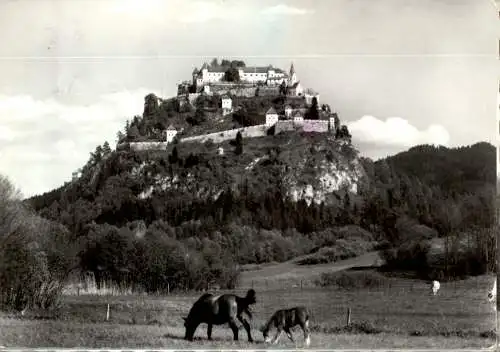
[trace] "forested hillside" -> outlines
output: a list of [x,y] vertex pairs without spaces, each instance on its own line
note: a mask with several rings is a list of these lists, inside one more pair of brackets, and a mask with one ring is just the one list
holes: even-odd
[[[213,282],[224,287],[235,287],[242,264],[287,260],[306,253],[312,256],[303,265],[355,256],[371,250],[380,250],[387,263],[386,269],[413,271],[421,278],[455,278],[483,273],[494,269],[495,239],[493,231],[495,176],[495,148],[486,142],[459,148],[420,146],[376,162],[359,156],[347,131],[345,135],[293,132],[224,142],[220,145],[174,142],[167,150],[153,151],[112,150],[107,143],[97,148],[81,171],[80,177],[55,190],[24,201],[24,205],[34,210],[52,226],[44,226],[59,240],[55,252],[49,240],[35,247],[43,253],[52,253],[50,263],[64,274],[57,282],[63,282],[71,272],[93,272],[98,284],[105,281],[149,291],[202,288]],[[152,110],[146,102],[144,117],[127,122],[125,133],[119,132],[119,138],[129,138],[131,133],[139,133],[144,138],[156,128],[150,121],[158,121],[163,104]],[[431,239],[446,238],[446,254],[430,255]],[[163,124],[181,115],[166,113]],[[465,250],[462,245],[464,233],[469,236]],[[30,280],[18,275],[13,277],[21,283]],[[17,231],[5,223],[6,233]]]

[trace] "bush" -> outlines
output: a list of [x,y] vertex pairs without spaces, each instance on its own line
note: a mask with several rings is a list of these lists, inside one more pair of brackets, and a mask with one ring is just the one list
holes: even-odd
[[398,248],[390,248],[380,251],[381,257],[385,260],[385,265],[388,269],[416,271],[420,273],[427,273],[429,267],[428,264],[427,257],[430,247],[429,241],[412,241],[403,244]]
[[355,272],[347,271],[345,272],[338,272],[322,273],[319,279],[315,284],[322,287],[335,286],[339,288],[344,289],[377,288],[389,287],[390,283],[390,279],[377,272],[369,271],[365,271]]
[[[302,265],[311,265],[335,262],[339,260],[344,260],[364,254],[376,247],[377,243],[372,241],[371,234],[368,233],[369,236],[365,235],[362,237],[354,237],[356,236],[341,238],[334,240],[328,237],[324,237],[320,242],[327,243],[331,243],[329,246],[320,248],[317,252],[297,261],[297,264]],[[343,236],[342,232],[340,236]]]

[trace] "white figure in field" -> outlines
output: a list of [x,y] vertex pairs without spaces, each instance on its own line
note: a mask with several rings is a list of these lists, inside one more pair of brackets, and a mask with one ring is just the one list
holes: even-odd
[[440,282],[436,280],[434,280],[432,281],[432,285],[431,287],[433,295],[437,295],[438,292],[440,288]]
[[497,288],[497,280],[495,277],[494,283],[492,288],[488,293],[488,300],[493,303],[493,308],[496,312],[496,308]]

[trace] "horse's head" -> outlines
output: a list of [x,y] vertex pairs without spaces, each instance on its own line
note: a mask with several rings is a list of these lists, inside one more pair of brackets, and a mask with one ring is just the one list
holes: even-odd
[[261,326],[259,330],[262,332],[264,340],[264,342],[269,343],[271,341],[271,337],[269,335],[269,328],[268,330],[267,326],[263,325],[264,326]]
[[245,298],[248,305],[255,304],[256,302],[256,294],[254,289],[249,289],[247,292],[246,296]]
[[190,318],[191,317],[183,317],[185,330],[185,335],[184,339],[191,341],[193,340],[194,334],[196,327],[196,326]]

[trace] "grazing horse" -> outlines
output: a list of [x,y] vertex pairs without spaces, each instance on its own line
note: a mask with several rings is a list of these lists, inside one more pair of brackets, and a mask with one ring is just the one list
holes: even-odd
[[303,306],[300,306],[291,308],[279,310],[274,313],[262,330],[263,335],[265,342],[269,343],[271,340],[269,333],[270,329],[274,326],[277,330],[276,334],[272,342],[273,344],[277,343],[283,331],[285,332],[292,342],[294,342],[294,340],[290,329],[299,324],[302,329],[304,334],[304,338],[306,346],[309,346],[310,342],[309,317],[309,311]]
[[435,295],[438,293],[438,292],[440,288],[440,282],[436,280],[432,281],[431,289],[434,296]]
[[496,310],[497,287],[497,280],[495,277],[494,283],[492,288],[488,293],[488,300],[491,302],[496,303],[494,304],[494,308],[495,312]]
[[249,289],[245,297],[240,297],[233,294],[225,294],[217,296],[207,293],[201,296],[193,305],[187,317],[184,318],[185,334],[185,340],[193,341],[194,334],[197,328],[202,323],[208,324],[207,333],[208,340],[212,340],[212,329],[213,325],[221,325],[228,323],[233,333],[235,342],[238,340],[238,332],[239,328],[236,322],[236,318],[242,323],[247,333],[249,342],[253,342],[250,325],[242,314],[246,313],[251,320],[252,316],[249,306],[256,303],[255,290]]

